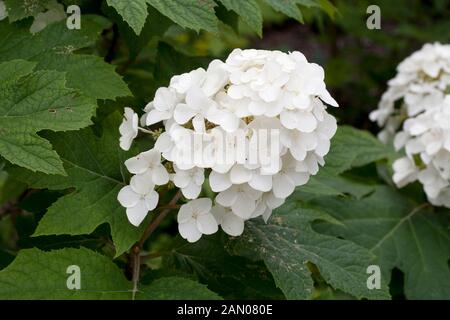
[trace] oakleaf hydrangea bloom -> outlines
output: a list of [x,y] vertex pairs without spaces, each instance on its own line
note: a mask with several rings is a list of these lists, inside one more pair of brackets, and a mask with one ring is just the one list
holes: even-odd
[[394,172],[393,179],[398,187],[402,187],[411,182],[420,181],[429,200],[434,205],[450,207],[450,97],[449,93],[450,85],[450,45],[434,44],[425,44],[424,47],[407,58],[398,66],[398,72],[395,78],[389,81],[389,88],[383,95],[377,110],[373,111],[370,116],[371,120],[375,121],[383,128],[378,137],[384,142],[392,142],[397,150],[404,150],[406,156],[395,161],[393,165]]
[[[168,87],[161,87],[156,91],[154,99],[145,106],[139,125],[148,128],[136,128],[136,114],[127,108],[121,129],[121,147],[127,150],[139,131],[150,132],[156,140],[152,149],[141,153],[125,162],[129,172],[135,175],[132,179],[134,185],[123,187],[118,199],[127,210],[129,221],[141,221],[141,208],[149,208],[148,193],[171,181],[171,185],[179,188],[187,203],[181,206],[178,215],[179,230],[182,237],[191,242],[197,241],[204,234],[208,235],[217,231],[219,226],[229,235],[238,236],[243,233],[245,220],[261,217],[267,222],[273,210],[282,205],[297,187],[307,183],[311,175],[316,174],[330,148],[330,141],[337,129],[336,119],[327,112],[327,105],[339,106],[327,91],[324,80],[324,70],[318,65],[310,62],[299,52],[284,53],[279,51],[235,49],[225,61],[213,60],[206,69],[201,68],[173,77]],[[205,186],[213,196],[213,200],[200,197]],[[149,127],[161,122],[164,131],[152,131]]]

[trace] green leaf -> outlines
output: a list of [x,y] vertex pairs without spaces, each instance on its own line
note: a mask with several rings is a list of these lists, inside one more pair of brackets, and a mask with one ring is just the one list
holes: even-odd
[[385,186],[377,186],[376,191],[369,196],[357,201],[349,198],[325,197],[314,199],[311,204],[327,212],[342,222],[343,226],[329,225],[324,229],[331,233],[345,238],[365,247],[378,257],[373,263],[380,265],[385,281],[390,281],[391,270],[396,267],[405,273],[405,293],[408,299],[448,299],[450,295],[450,272],[448,266],[448,262],[450,258],[450,232],[448,228],[449,218],[442,213],[434,213],[425,205],[419,205],[407,199],[397,191]]
[[41,12],[45,10],[48,4],[52,0],[35,0],[31,1],[11,0],[4,0],[7,9],[10,22],[12,22],[23,19],[27,17],[34,16]]
[[66,234],[70,235],[91,234],[100,224],[109,223],[117,256],[128,250],[140,237],[147,224],[145,220],[139,228],[132,226],[126,218],[125,209],[117,202],[117,195],[119,191],[125,184],[123,162],[132,155],[121,151],[118,144],[119,138],[118,127],[122,117],[118,114],[112,114],[103,124],[104,132],[101,138],[96,137],[91,128],[69,133],[49,134],[48,137],[60,155],[67,173],[67,177],[51,176],[36,174],[12,168],[8,171],[19,180],[26,182],[35,188],[48,188],[54,190],[76,188],[74,192],[62,197],[48,208],[47,212],[41,220],[35,232],[34,236]]
[[126,0],[107,0],[107,4],[115,8],[117,11],[123,18],[131,27],[137,35],[139,35],[145,23],[147,16],[147,7],[146,0],[136,0],[132,1]]
[[50,25],[36,35],[30,34],[28,30],[14,24],[9,24],[5,21],[0,22],[0,62],[16,59],[30,60],[37,63],[36,70],[54,70],[66,73],[67,87],[81,90],[83,94],[96,99],[114,99],[118,97],[130,95],[130,91],[125,83],[115,71],[115,67],[104,62],[102,58],[93,55],[79,54],[73,54],[74,51],[92,45],[106,25],[104,19],[96,16],[83,15],[83,27],[79,30],[68,30],[64,21]]
[[141,287],[138,297],[139,299],[154,300],[222,300],[222,298],[215,293],[209,290],[206,286],[185,278],[177,277],[165,277],[153,281],[150,285]]
[[297,192],[303,193],[307,193],[318,196],[319,195],[340,195],[349,194],[354,196],[360,198],[368,194],[373,191],[375,187],[370,185],[365,184],[351,179],[340,176],[327,175],[327,174],[320,171],[316,176],[311,177],[310,181],[305,185],[297,188]]
[[265,0],[265,2],[269,4],[275,11],[280,12],[288,16],[297,20],[302,23],[303,23],[303,18],[302,14],[297,5],[297,1],[295,0]]
[[261,11],[256,1],[254,0],[241,1],[239,0],[220,0],[223,5],[229,10],[233,11],[240,15],[243,21],[248,24],[248,26],[254,30],[261,38],[262,34],[262,16]]
[[301,208],[296,202],[291,200],[276,211],[267,225],[261,221],[247,221],[244,234],[232,241],[233,249],[235,253],[249,257],[263,260],[272,274],[277,285],[283,292],[288,299],[306,299],[311,298],[313,287],[313,280],[307,264],[312,263],[319,269],[322,276],[333,288],[342,290],[358,298],[388,298],[387,283],[382,282],[382,290],[369,290],[366,285],[367,275],[366,270],[373,258],[367,250],[349,241],[318,233],[312,229],[311,223],[316,220],[328,220],[334,224],[335,219],[330,220],[329,216],[319,211]]
[[175,74],[180,74],[199,67],[205,67],[209,63],[209,59],[200,57],[193,57],[187,56],[179,52],[172,47],[168,44],[164,42],[158,42],[158,52],[156,61],[155,66],[154,75],[158,86],[163,86],[167,85],[170,81],[171,77]]
[[148,3],[176,23],[184,28],[189,28],[198,32],[201,29],[215,33],[218,33],[218,20],[215,15],[214,8],[217,4],[212,0],[173,0],[169,1],[163,0],[147,0]]
[[66,88],[66,80],[64,74],[56,71],[42,71],[32,72],[35,63],[19,60],[13,60],[8,62],[0,63],[0,116],[0,154],[12,163],[29,169],[33,171],[39,171],[51,174],[65,174],[62,163],[56,152],[52,150],[51,144],[46,140],[38,136],[36,132],[46,129],[57,131],[75,130],[90,125],[93,114],[97,103],[92,99],[80,96],[77,91]]
[[318,8],[324,11],[333,19],[335,18],[337,10],[335,6],[328,0],[293,0],[298,4],[304,6],[308,8]]
[[321,168],[317,175],[311,177],[310,181],[305,185],[296,189],[300,192],[318,195],[341,195],[348,193],[358,197],[361,197],[373,191],[374,187],[363,183],[339,176],[342,173],[353,168],[359,167],[384,159],[391,159],[396,157],[397,155],[392,148],[383,144],[369,133],[365,131],[356,129],[348,126],[339,126],[336,135],[332,138],[330,151],[325,158],[325,166]]
[[[6,268],[0,272],[0,299],[6,299],[131,299],[131,284],[125,278],[121,271],[111,260],[104,256],[84,248],[78,249],[66,248],[59,250],[46,252],[35,249],[29,249],[21,250],[15,260]],[[67,268],[72,265],[80,267],[81,285],[81,290],[71,290],[67,288],[67,279],[71,275],[67,273]]]
[[[46,252],[34,248],[21,250],[15,260],[7,267],[0,272],[0,299],[132,299],[132,284],[124,276],[122,271],[109,258],[85,248],[76,249],[68,248]],[[194,281],[178,277],[167,277],[155,280],[149,285],[141,287],[137,293],[137,299],[212,299],[216,300],[221,298],[205,286]],[[67,284],[68,278],[74,273],[67,273],[68,266],[79,266],[81,289],[68,289]]]
[[139,35],[137,35],[131,27],[125,22],[123,20],[118,13],[113,10],[108,10],[108,16],[114,20],[117,24],[122,38],[130,50],[130,59],[135,60],[143,48],[155,37],[162,37],[168,28],[173,25],[172,21],[154,8],[148,5],[147,12],[147,18],[143,27]]
[[332,143],[331,150],[325,158],[325,166],[320,170],[325,173],[335,175],[343,172],[355,167],[360,167],[379,160],[385,159],[389,159],[396,156],[395,151],[390,147],[383,144],[368,132],[347,126],[340,126],[337,131],[336,135],[332,139]]
[[201,282],[207,284],[209,288],[217,292],[226,299],[284,299],[283,294],[277,289],[270,273],[263,263],[252,261],[243,257],[235,256],[230,255],[225,249],[226,243],[219,234],[212,236],[204,237],[195,243],[188,243],[184,240],[177,244],[168,253],[163,255],[163,264],[164,270],[175,270],[183,272],[187,274],[195,274]]

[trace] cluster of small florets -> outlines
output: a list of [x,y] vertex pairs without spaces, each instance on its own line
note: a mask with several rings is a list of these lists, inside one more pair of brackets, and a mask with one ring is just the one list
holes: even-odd
[[[126,161],[125,165],[133,175],[129,186],[123,187],[118,196],[120,203],[127,208],[127,216],[132,224],[139,225],[148,213],[157,206],[158,198],[155,186],[167,184],[170,180],[189,201],[180,208],[178,215],[179,230],[182,237],[191,242],[197,241],[202,235],[215,233],[220,225],[227,234],[237,236],[243,232],[245,220],[261,216],[266,220],[270,217],[272,210],[280,206],[296,187],[307,183],[310,176],[316,174],[330,148],[330,140],[337,130],[336,119],[327,113],[325,103],[334,106],[338,105],[325,88],[323,69],[319,65],[308,62],[301,52],[284,53],[277,51],[235,49],[225,61],[213,60],[206,69],[200,68],[172,78],[169,86],[157,89],[153,100],[145,108],[145,113],[139,121],[137,115],[128,107],[125,112],[125,119],[120,128],[122,149],[127,150],[138,133],[138,125],[151,126],[162,121],[165,129],[157,138],[153,149],[142,153]],[[208,198],[199,198],[205,182],[215,194],[214,202]]]
[[395,78],[389,81],[389,88],[383,95],[378,109],[371,113],[370,118],[383,128],[379,135],[380,140],[384,142],[392,142],[397,150],[404,149],[406,156],[395,161],[393,165],[394,172],[393,179],[399,188],[417,180],[423,184],[425,192],[430,202],[435,205],[450,207],[450,72],[450,45],[436,44],[426,44],[423,48],[404,60],[398,67],[398,73]]

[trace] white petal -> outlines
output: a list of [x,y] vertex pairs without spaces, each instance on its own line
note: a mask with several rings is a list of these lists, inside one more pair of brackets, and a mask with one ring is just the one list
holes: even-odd
[[184,188],[188,186],[191,181],[191,178],[188,170],[182,170],[178,169],[176,173],[173,176],[172,174],[172,179],[176,187],[177,186],[179,188]]
[[232,236],[238,236],[242,234],[244,230],[244,220],[231,212],[228,212],[228,213],[224,215],[223,220],[222,218],[221,226],[225,233],[226,233]]
[[192,178],[193,182],[197,185],[199,186],[203,185],[203,184],[205,180],[204,169],[200,168],[196,169],[194,174]]
[[272,85],[271,85],[259,92],[259,96],[266,102],[271,102],[275,101],[278,97],[280,93],[281,89],[280,87]]
[[275,209],[281,206],[285,201],[285,199],[283,198],[276,198],[272,191],[271,193],[266,194],[264,199],[267,205],[270,209]]
[[321,99],[323,101],[329,105],[334,106],[332,107],[337,107],[339,106],[335,99],[333,98],[327,90],[323,90],[321,94],[319,96]]
[[268,103],[267,103],[263,101],[256,100],[252,100],[249,105],[249,110],[252,114],[257,116],[259,115],[263,115],[267,110]]
[[196,115],[198,111],[192,108],[186,104],[178,104],[175,108],[174,114],[174,118],[177,123],[180,124],[184,124],[186,123]]
[[130,173],[137,174],[141,174],[147,171],[149,167],[149,163],[140,155],[131,158],[125,161],[125,165]]
[[181,189],[183,196],[188,199],[196,199],[199,195],[201,191],[202,188],[201,185],[196,185],[196,184],[191,182],[185,187]]
[[245,86],[237,85],[231,85],[228,89],[227,94],[228,92],[229,97],[233,98],[234,99],[240,99],[244,98],[247,90],[246,90]]
[[228,210],[229,209],[227,209],[220,205],[216,205],[212,207],[211,212],[211,213],[214,217],[219,225],[220,225],[222,221],[224,216]]
[[256,202],[246,195],[242,193],[240,193],[237,198],[236,200],[231,207],[232,210],[234,214],[243,219],[247,219],[250,218],[256,207]]
[[294,181],[295,185],[296,186],[300,186],[305,184],[309,181],[309,177],[310,177],[309,173],[301,172],[290,172],[290,176],[293,181]]
[[318,142],[318,144],[315,150],[315,153],[319,156],[324,156],[329,153],[330,147],[330,140],[326,139],[320,139]]
[[137,193],[141,195],[145,195],[149,193],[154,187],[154,183],[152,182],[151,173],[152,172],[148,171],[147,172],[133,176],[130,181],[130,185],[133,190]]
[[268,208],[267,208],[263,214],[262,214],[264,222],[267,223],[270,218],[272,214],[272,210]]
[[140,201],[133,207],[127,208],[126,211],[127,217],[130,223],[137,227],[141,224],[141,223],[145,218],[149,210],[148,210],[146,205],[144,201]]
[[160,111],[166,111],[174,107],[175,104],[177,99],[176,97],[176,93],[168,88],[162,87],[155,92],[155,96],[153,102],[153,104],[154,108]]
[[218,173],[215,171],[211,171],[209,178],[209,183],[212,190],[212,191],[216,192],[220,192],[225,190],[229,188],[232,184],[230,180],[229,179],[229,175],[227,174]]
[[201,238],[202,234],[199,230],[198,230],[196,221],[193,219],[190,220],[184,223],[179,223],[178,228],[180,234],[183,238],[192,243],[197,241]]
[[250,186],[247,184],[245,184],[241,187],[244,193],[253,200],[257,200],[261,197],[262,193],[263,192],[254,189]]
[[295,185],[292,180],[288,178],[286,174],[277,174],[273,179],[273,191],[274,195],[278,198],[286,198],[290,195],[291,195],[295,188]]
[[229,207],[235,203],[237,198],[237,194],[234,188],[232,187],[222,192],[221,192],[216,196],[215,201],[219,204],[226,207]]
[[296,113],[291,111],[286,111],[286,110],[282,112],[281,111],[280,118],[281,124],[288,129],[295,129],[297,126],[298,125]]
[[[296,144],[300,144],[304,147],[306,151],[310,151],[315,149],[317,147],[318,141],[317,137],[315,133],[299,133],[297,137]],[[326,135],[326,138],[330,139],[334,134],[334,133],[330,136]]]
[[228,79],[228,74],[224,68],[224,63],[218,59],[211,61],[207,69],[205,81],[202,87],[203,90],[207,96],[211,96],[217,93],[220,89],[224,87]]
[[120,137],[119,138],[119,145],[122,150],[127,151],[130,149],[133,139],[132,137],[128,136],[122,136]]
[[163,132],[158,138],[155,144],[154,148],[160,152],[166,152],[170,150],[173,146],[173,143],[170,134],[167,132]]
[[172,113],[168,111],[161,111],[154,109],[153,109],[148,112],[146,117],[145,120],[145,124],[148,126],[159,122],[163,120],[166,120],[172,117]]
[[317,120],[312,113],[306,112],[299,112],[298,117],[297,129],[302,132],[312,132],[317,126]]
[[299,161],[303,161],[305,158],[307,154],[307,152],[304,147],[303,145],[294,145],[290,147],[289,150],[291,154],[295,159]]
[[131,187],[129,186],[125,186],[119,191],[117,199],[123,207],[132,207],[136,205],[139,201],[140,199],[140,195],[133,191]]
[[242,165],[238,164],[237,164],[235,165],[234,165],[230,172],[230,181],[234,184],[240,184],[245,183],[251,180],[252,176],[252,171],[247,169]]
[[152,190],[144,197],[144,200],[148,210],[151,211],[155,209],[158,203],[159,199],[159,195],[156,191]]
[[214,233],[218,231],[218,225],[216,220],[212,214],[206,214],[197,217],[197,227],[200,232],[204,234],[209,235]]
[[169,179],[169,175],[166,169],[163,165],[159,165],[157,166],[151,170],[152,174],[152,180],[154,184],[159,185],[164,185],[168,183]]
[[197,114],[197,116],[196,114],[192,120],[192,123],[195,131],[198,132],[205,132],[205,121],[204,117]]
[[193,209],[190,202],[187,203],[182,205],[179,210],[178,213],[177,218],[177,222],[181,224],[181,223],[185,223],[192,219],[193,213]]
[[212,203],[211,199],[207,198],[200,198],[198,199],[193,200],[189,203],[191,203],[193,210],[193,212],[197,214],[198,215],[206,214],[210,213],[210,211],[212,207]]
[[236,131],[239,126],[240,121],[238,117],[232,113],[230,112],[224,112],[223,115],[222,120],[221,118],[220,124],[223,129],[228,132],[232,132]]
[[251,187],[257,190],[265,192],[270,191],[272,188],[272,176],[270,175],[263,175],[254,173],[251,180],[248,183]]

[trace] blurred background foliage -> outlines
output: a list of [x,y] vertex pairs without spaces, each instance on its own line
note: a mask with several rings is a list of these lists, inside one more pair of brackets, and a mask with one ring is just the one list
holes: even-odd
[[[134,95],[114,101],[99,101],[96,124],[116,110],[122,111],[124,106],[131,106],[139,113],[150,100],[158,87],[167,85],[172,76],[207,64],[214,58],[224,59],[234,47],[290,51],[298,50],[304,53],[308,60],[322,65],[325,69],[327,86],[335,99],[339,102],[340,108],[331,110],[338,118],[340,123],[376,132],[377,128],[368,119],[368,113],[375,108],[388,80],[394,76],[396,67],[400,61],[427,42],[450,43],[450,0],[343,0],[321,1],[325,7],[301,7],[304,24],[275,11],[263,1],[258,1],[263,15],[263,30],[261,38],[233,12],[220,5],[214,9],[220,21],[219,32],[215,34],[204,31],[196,32],[182,28],[149,6],[146,24],[138,37],[114,10],[103,1],[77,0],[61,0],[66,4],[79,4],[83,9],[83,14],[91,13],[106,16],[112,23],[95,46],[81,51],[102,56],[107,61],[117,66],[117,72],[122,75]],[[113,256],[114,252],[107,226],[101,226],[92,234],[85,236],[30,237],[47,208],[64,193],[45,190],[30,190],[23,184],[14,180],[0,166],[0,270],[8,265],[13,259],[19,249],[35,247],[49,249],[83,245]],[[217,288],[224,297],[235,297],[282,298],[271,277],[260,263],[247,262],[251,269],[262,275],[257,281],[243,271],[242,277],[235,278],[235,274],[223,274],[220,279],[230,283],[230,287],[221,287],[217,283]],[[162,273],[178,273],[191,278],[184,256],[189,256],[194,266],[197,257],[195,247],[184,250],[182,246],[177,249],[172,261],[164,261],[156,256],[148,260],[149,270],[159,267],[164,263],[166,268],[145,274],[142,283],[148,282]],[[149,252],[162,251],[174,246],[170,238],[177,233],[175,224],[165,220],[146,248]],[[323,280],[314,266],[310,266],[316,285],[315,299],[351,298],[345,294],[332,290]],[[367,7],[374,4],[381,8],[381,30],[370,30],[366,27]],[[231,268],[240,266],[243,258],[232,258],[221,248],[213,248],[220,240],[211,243],[211,250],[219,257],[214,265],[229,264]],[[402,287],[402,272],[395,270],[390,291],[394,298],[403,298]],[[252,292],[238,291],[235,286],[244,281],[248,282],[247,288],[254,288]],[[200,272],[200,277],[213,283],[209,274]],[[116,260],[117,264],[126,265],[126,258]],[[102,128],[97,124],[99,135]]]

